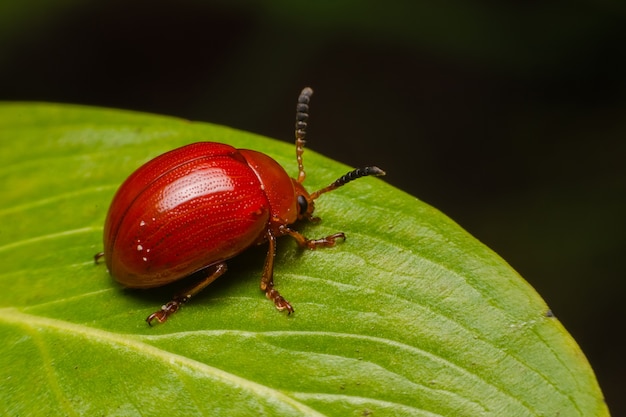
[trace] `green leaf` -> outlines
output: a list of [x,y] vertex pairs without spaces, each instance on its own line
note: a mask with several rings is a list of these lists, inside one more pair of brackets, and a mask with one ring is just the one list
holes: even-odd
[[[151,328],[143,321],[185,283],[147,291],[124,290],[109,276],[104,265],[94,265],[93,255],[102,249],[102,225],[112,196],[123,180],[142,163],[167,150],[198,140],[219,141],[268,153],[295,175],[294,146],[224,127],[138,113],[73,106],[8,103],[0,106],[0,191],[4,202],[0,210],[0,284],[3,291],[0,307],[0,415],[253,415],[404,416],[607,416],[608,411],[592,371],[580,349],[538,295],[509,265],[440,212],[378,179],[365,178],[319,198],[316,212],[323,220],[300,228],[307,236],[320,237],[341,230],[348,240],[332,248],[304,252],[288,237],[279,240],[275,274],[276,286],[297,310],[291,317],[277,311],[258,289],[265,247],[252,248],[229,262],[229,271],[164,324]],[[309,189],[321,188],[349,169],[308,149],[304,156]]]

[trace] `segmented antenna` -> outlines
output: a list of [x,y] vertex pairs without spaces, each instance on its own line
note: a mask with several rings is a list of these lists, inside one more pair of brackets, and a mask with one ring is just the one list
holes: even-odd
[[367,166],[369,167],[358,168],[354,170],[347,173],[338,179],[328,186],[321,189],[315,192],[314,191],[310,196],[313,201],[322,194],[336,189],[352,181],[362,177],[369,176],[383,176],[387,174],[381,169],[375,166]]
[[296,155],[298,167],[298,176],[297,180],[300,184],[305,180],[306,174],[303,165],[302,155],[304,151],[307,122],[309,115],[309,104],[313,91],[310,87],[305,87],[299,95],[296,108],[296,116],[295,129]]

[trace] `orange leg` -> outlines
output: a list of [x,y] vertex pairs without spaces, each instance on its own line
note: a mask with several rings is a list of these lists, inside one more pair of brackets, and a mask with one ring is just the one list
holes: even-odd
[[262,291],[265,291],[266,297],[274,302],[275,306],[279,311],[286,310],[290,314],[295,311],[288,301],[284,299],[274,287],[273,277],[274,261],[276,249],[276,237],[270,232],[268,232],[267,241],[268,239],[268,251],[265,262],[262,275],[260,287]]
[[335,246],[337,239],[341,239],[345,241],[345,234],[341,232],[330,235],[323,238],[317,239],[309,239],[300,233],[291,229],[287,227],[281,227],[280,229],[281,233],[288,235],[295,239],[299,246],[303,248],[307,248],[313,250],[319,247],[331,247]]
[[[286,310],[290,315],[294,310],[290,303],[274,288],[273,274],[274,266],[274,261],[276,249],[276,236],[269,230],[267,234],[268,247],[268,251],[265,262],[260,286],[261,290],[265,292],[267,298],[273,301],[276,307],[279,311]],[[335,245],[337,239],[341,239],[345,240],[345,233],[338,233],[319,239],[309,239],[297,232],[284,226],[279,229],[280,235],[288,235],[294,238],[300,247],[311,249],[315,249],[319,247],[331,247]]]

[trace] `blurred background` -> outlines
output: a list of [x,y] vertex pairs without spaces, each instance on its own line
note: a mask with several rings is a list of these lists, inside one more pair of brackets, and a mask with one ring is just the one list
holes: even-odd
[[352,166],[376,164],[388,171],[385,180],[441,210],[502,256],[534,286],[578,342],[594,368],[613,415],[626,415],[626,371],[624,331],[626,283],[622,258],[626,242],[626,4],[620,0],[564,2],[548,1],[406,1],[339,0],[314,2],[270,0],[264,2],[180,0],[176,2],[137,0],[84,1],[68,0],[3,0],[0,4],[0,100],[28,100],[86,104],[152,112],[222,124],[292,142],[295,100],[303,85],[314,87],[308,147]]

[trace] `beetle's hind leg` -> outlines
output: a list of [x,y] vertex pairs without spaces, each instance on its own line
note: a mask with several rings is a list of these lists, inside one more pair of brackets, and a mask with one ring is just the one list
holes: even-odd
[[161,309],[153,313],[146,318],[147,323],[151,326],[153,321],[156,320],[160,323],[163,323],[183,305],[214,281],[214,280],[225,273],[227,269],[226,263],[221,263],[208,268],[206,277],[187,290],[177,295],[170,301],[161,307]]

